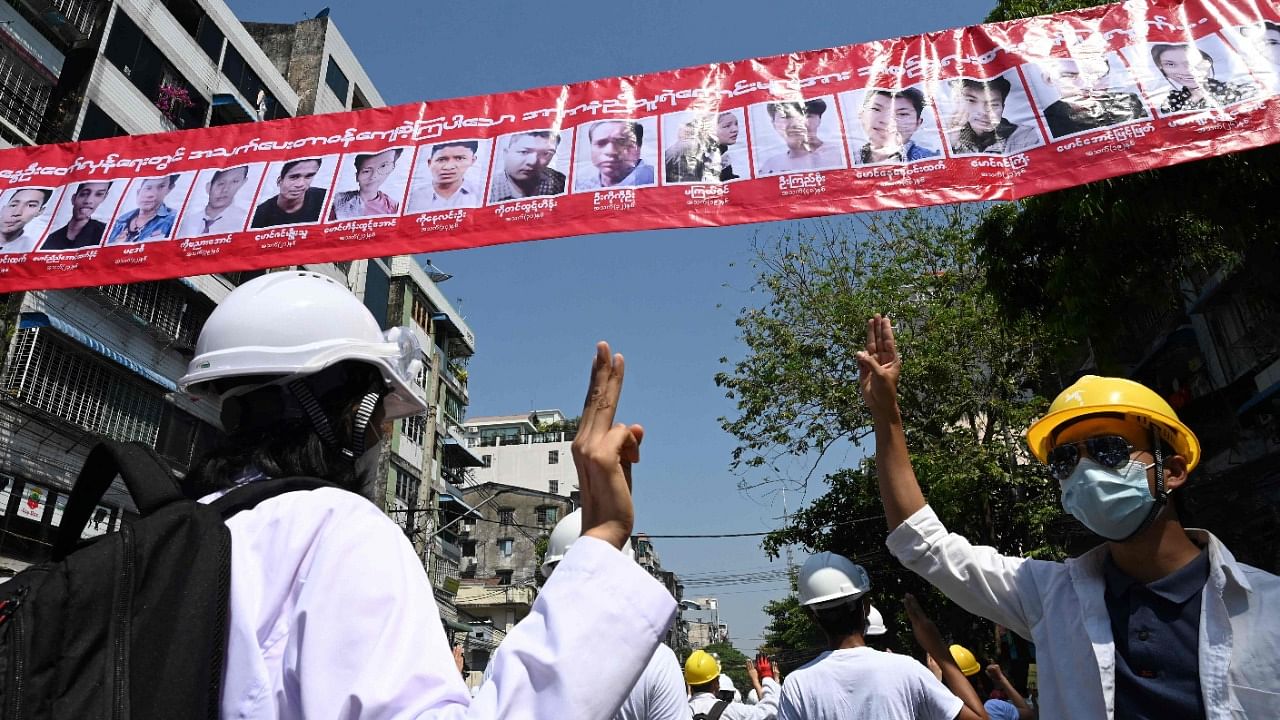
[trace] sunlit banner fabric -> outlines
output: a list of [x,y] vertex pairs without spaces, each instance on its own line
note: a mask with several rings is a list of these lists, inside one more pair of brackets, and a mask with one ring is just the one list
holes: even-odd
[[0,151],[0,291],[83,286],[461,248],[610,231],[725,225],[977,200],[1015,199],[1134,172],[1258,147],[1280,140],[1280,4],[1273,0],[1193,0],[1106,5],[1082,11],[823,50],[495,95],[125,138]]

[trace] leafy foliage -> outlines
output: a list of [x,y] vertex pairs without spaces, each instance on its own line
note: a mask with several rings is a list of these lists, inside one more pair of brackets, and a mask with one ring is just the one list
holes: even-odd
[[[1031,392],[1058,343],[1033,314],[1012,318],[995,302],[972,237],[981,209],[969,205],[945,208],[880,214],[840,223],[815,224],[757,250],[758,289],[765,304],[742,311],[737,322],[749,354],[716,379],[737,402],[738,415],[721,422],[740,441],[733,461],[744,473],[765,473],[764,483],[781,481],[776,469],[783,457],[817,457],[841,441],[860,441],[870,432],[871,420],[859,396],[855,353],[864,345],[866,320],[876,311],[893,317],[904,361],[900,400],[916,471],[933,507],[952,530],[1011,554],[1049,558],[1063,555],[1062,534],[1048,532],[1062,522],[1055,485],[1039,465],[1028,462],[1021,435],[1047,403]],[[824,476],[826,492],[792,517],[791,526],[767,537],[764,548],[774,556],[789,543],[842,553],[867,567],[875,587],[873,601],[887,617],[900,616],[900,598],[907,590],[920,596],[942,626],[978,645],[991,629],[953,607],[930,600],[928,587],[887,555],[873,460],[868,459]],[[787,599],[771,606],[770,642],[781,648],[804,642],[804,625]],[[908,628],[901,621],[892,630],[899,648],[911,648]]]
[[728,642],[708,644],[703,650],[716,656],[720,664],[722,674],[729,676],[743,697],[752,689],[745,667],[748,657]]

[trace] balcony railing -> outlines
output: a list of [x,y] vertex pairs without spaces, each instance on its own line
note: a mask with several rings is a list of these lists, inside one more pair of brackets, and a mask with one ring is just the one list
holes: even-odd
[[529,444],[571,442],[576,436],[576,430],[570,431],[559,431],[474,438],[468,438],[468,447],[491,447]]

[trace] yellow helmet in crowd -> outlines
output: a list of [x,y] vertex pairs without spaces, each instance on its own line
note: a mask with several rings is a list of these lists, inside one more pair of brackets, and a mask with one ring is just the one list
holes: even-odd
[[974,654],[963,646],[954,644],[949,647],[952,657],[962,672],[966,676],[973,676],[979,672],[980,666]]
[[1026,436],[1031,452],[1042,462],[1047,462],[1053,438],[1060,427],[1068,422],[1084,416],[1101,413],[1118,413],[1146,427],[1155,429],[1163,441],[1186,460],[1188,471],[1194,469],[1200,459],[1200,444],[1193,432],[1180,421],[1169,403],[1152,390],[1141,384],[1128,379],[1086,375],[1067,388],[1055,398],[1047,413],[1030,427]]
[[702,650],[697,650],[692,653],[687,660],[684,667],[684,673],[685,681],[691,686],[701,685],[717,679],[721,673],[720,666],[715,657]]

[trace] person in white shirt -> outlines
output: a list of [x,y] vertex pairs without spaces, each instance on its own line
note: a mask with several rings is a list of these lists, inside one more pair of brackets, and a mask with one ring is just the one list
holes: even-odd
[[814,99],[804,102],[772,102],[765,105],[774,129],[787,146],[786,150],[764,160],[760,167],[760,175],[767,175],[841,168],[846,167],[843,151],[838,145],[825,142],[819,135],[819,128],[827,108],[826,102],[821,99]]
[[477,160],[478,142],[473,140],[438,143],[432,146],[428,162],[430,183],[417,188],[411,192],[407,212],[414,213],[461,208],[476,208],[482,205],[482,190],[476,182],[467,175]]
[[1045,718],[1280,718],[1280,578],[1238,562],[1212,534],[1182,527],[1176,495],[1201,457],[1199,441],[1164,399],[1138,382],[1086,375],[1062,392],[1026,434],[1030,450],[1061,484],[1063,508],[1108,542],[1081,556],[1061,563],[1007,556],[947,531],[923,496],[910,462],[897,395],[902,363],[889,319],[877,315],[868,321],[866,348],[857,354],[862,394],[874,419],[877,477],[889,527],[888,547],[900,562],[932,583],[957,604],[1036,643],[1039,711]]
[[246,165],[215,171],[206,186],[207,200],[205,207],[201,210],[184,215],[178,234],[179,238],[187,238],[243,231],[248,215],[247,207],[236,203],[237,195],[247,182],[249,169]]
[[[294,476],[323,478],[335,486],[281,494],[231,518],[231,581],[228,634],[220,708],[226,718],[584,718],[606,720],[613,716],[644,669],[675,613],[675,602],[665,588],[618,551],[629,539],[634,520],[629,488],[644,429],[613,422],[624,373],[623,359],[602,342],[597,346],[587,398],[572,450],[582,495],[584,532],[537,598],[529,616],[512,628],[493,658],[493,677],[471,698],[446,640],[428,576],[401,528],[358,493],[370,488],[383,444],[378,437],[385,423],[427,411],[429,402],[417,380],[424,353],[409,327],[384,331],[354,295],[331,278],[312,272],[282,271],[255,278],[232,291],[206,320],[181,389],[219,400],[227,440],[198,463],[186,477],[187,490],[208,502],[241,484]],[[608,662],[584,662],[607,647]]]
[[[812,555],[803,566],[797,580],[800,601],[824,633],[829,649],[807,664],[789,674],[784,685],[778,712],[778,720],[834,720],[856,717],[872,717],[887,720],[987,720],[980,699],[950,655],[936,627],[930,622],[912,625],[918,642],[942,669],[942,683],[923,665],[909,656],[881,652],[868,647],[865,642],[870,606],[870,580],[863,568],[840,555],[828,551]],[[908,598],[909,613],[914,599]]]
[[[659,644],[637,682],[616,714],[613,720],[690,720],[691,715],[679,662],[674,652],[666,644]],[[582,532],[582,509],[576,509],[559,521],[549,536],[547,550],[539,572],[546,578],[550,578],[571,547],[577,542]],[[634,561],[634,553],[629,542],[622,549],[624,556]]]
[[770,675],[762,678],[756,666],[749,661],[746,665],[749,678],[760,700],[755,706],[721,698],[721,668],[717,659],[702,649],[692,653],[685,663],[684,678],[690,689],[689,706],[693,713],[694,720],[773,720],[777,715],[779,693],[782,686]]

